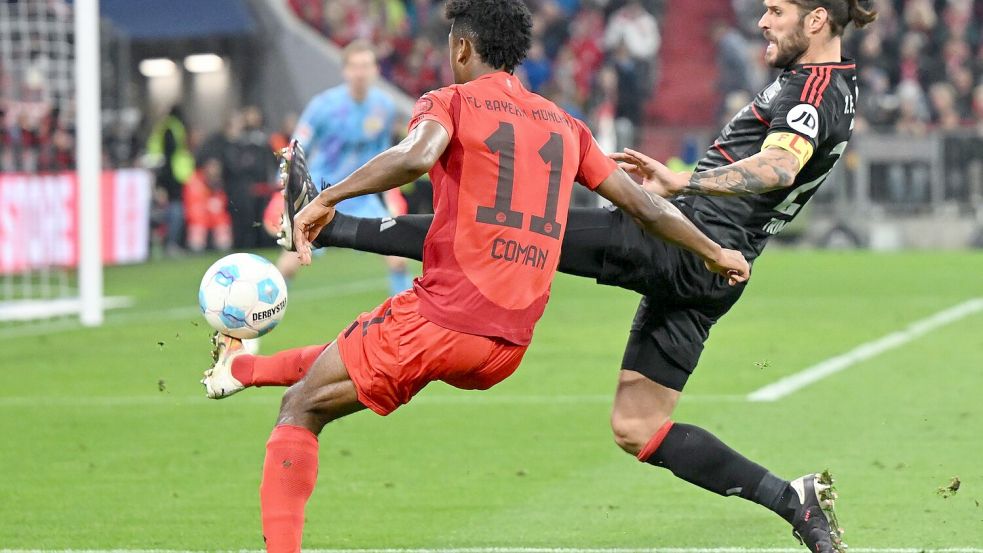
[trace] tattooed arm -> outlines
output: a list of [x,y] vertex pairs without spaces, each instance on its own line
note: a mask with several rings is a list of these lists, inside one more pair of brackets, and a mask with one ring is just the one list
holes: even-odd
[[679,193],[697,195],[745,195],[760,194],[791,186],[799,170],[799,162],[793,154],[781,148],[768,148],[750,157],[727,166],[700,172],[694,172],[686,185]]
[[760,194],[791,186],[800,170],[800,163],[796,156],[782,148],[770,147],[752,156],[727,166],[700,172],[674,173],[656,160],[630,149],[612,155],[622,168],[643,178],[643,187],[663,197],[678,194],[703,195],[745,195]]

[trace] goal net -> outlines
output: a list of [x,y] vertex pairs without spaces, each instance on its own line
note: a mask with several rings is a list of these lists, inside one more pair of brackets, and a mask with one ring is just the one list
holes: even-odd
[[96,0],[76,0],[73,6],[62,0],[31,0],[19,2],[0,2],[0,151],[0,326],[79,316],[84,324],[101,324],[104,303],[102,295],[103,211],[106,190],[115,191],[115,175],[100,175],[101,150],[99,80],[98,13]]

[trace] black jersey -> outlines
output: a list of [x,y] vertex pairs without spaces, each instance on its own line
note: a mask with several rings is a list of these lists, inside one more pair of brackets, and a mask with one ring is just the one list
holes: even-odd
[[771,236],[778,233],[790,222],[826,179],[845,148],[853,130],[857,91],[855,63],[846,59],[838,63],[796,65],[783,71],[779,77],[731,120],[697,166],[697,172],[722,167],[760,152],[767,142],[793,152],[800,160],[807,159],[791,187],[758,195],[736,196],[681,196],[674,201],[705,233],[725,247],[740,250],[749,260],[757,257]]

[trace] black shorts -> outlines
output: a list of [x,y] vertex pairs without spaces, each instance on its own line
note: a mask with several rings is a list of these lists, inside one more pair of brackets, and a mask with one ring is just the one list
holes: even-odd
[[629,216],[616,209],[610,215],[610,235],[604,251],[603,269],[596,282],[633,290],[643,295],[632,325],[621,368],[638,372],[660,384],[678,391],[682,390],[697,364],[712,325],[731,308],[743,292],[745,285],[729,286],[725,278],[710,272],[698,256],[648,234]]

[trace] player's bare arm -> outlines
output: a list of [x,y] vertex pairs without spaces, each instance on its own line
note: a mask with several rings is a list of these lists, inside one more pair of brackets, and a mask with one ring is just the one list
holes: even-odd
[[801,168],[799,159],[791,152],[779,147],[768,147],[757,154],[729,165],[700,172],[673,172],[664,165],[650,157],[630,149],[612,155],[622,168],[642,178],[644,187],[650,191],[662,196],[681,194],[702,195],[748,195],[761,194],[791,186]]
[[800,169],[799,161],[792,153],[780,148],[771,147],[750,157],[727,166],[702,172],[694,172],[680,193],[703,195],[732,195],[761,194],[791,186]]
[[450,136],[442,125],[434,121],[423,121],[401,142],[377,156],[337,184],[326,188],[313,201],[297,214],[294,220],[294,240],[302,264],[309,264],[311,259],[311,242],[334,216],[334,206],[345,199],[385,191],[415,180],[425,173],[436,163],[450,142]]
[[620,170],[616,170],[597,187],[596,191],[617,206],[634,217],[638,223],[650,233],[674,244],[696,253],[704,260],[708,269],[728,278],[731,285],[746,281],[750,275],[750,267],[743,255],[737,251],[725,249],[705,235],[674,205],[660,196],[637,186],[628,174]]

